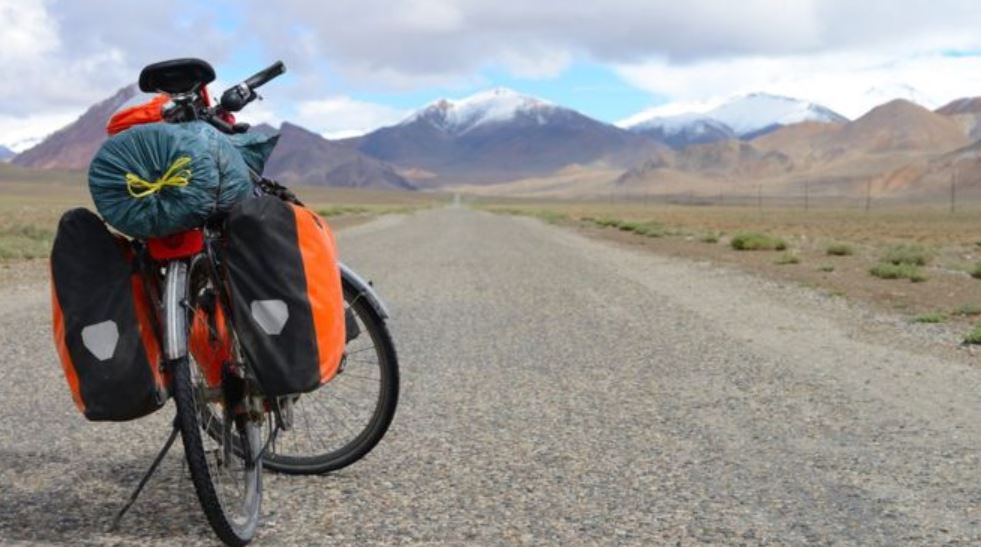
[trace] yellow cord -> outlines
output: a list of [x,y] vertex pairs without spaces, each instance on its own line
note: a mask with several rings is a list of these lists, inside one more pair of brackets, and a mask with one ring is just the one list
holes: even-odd
[[181,156],[175,160],[163,175],[154,182],[149,182],[132,173],[127,173],[125,177],[128,192],[133,197],[139,199],[153,194],[160,191],[166,186],[183,187],[189,184],[191,177],[191,171],[188,167],[192,160],[187,156]]

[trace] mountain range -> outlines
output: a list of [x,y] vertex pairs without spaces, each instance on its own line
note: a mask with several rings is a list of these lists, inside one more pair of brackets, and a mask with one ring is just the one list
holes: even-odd
[[[981,98],[959,99],[932,111],[902,98],[885,103],[853,121],[821,105],[792,98],[759,93],[737,97],[704,112],[637,118],[623,128],[596,120],[574,110],[504,88],[495,88],[458,100],[441,99],[420,108],[399,123],[353,138],[332,141],[299,125],[285,121],[278,129],[263,124],[252,130],[280,132],[280,140],[267,165],[266,174],[285,183],[397,190],[442,189],[480,193],[572,197],[606,194],[612,190],[650,193],[717,192],[721,183],[738,190],[763,184],[788,189],[805,180],[815,182],[818,194],[852,192],[868,184],[892,194],[936,191],[953,170],[980,171],[981,148],[973,144],[981,135]],[[104,125],[114,111],[140,98],[134,86],[128,86],[86,111],[79,119],[12,158],[14,165],[44,169],[84,169],[105,138]]]
[[792,98],[761,93],[754,93],[730,100],[704,113],[687,113],[671,116],[653,116],[635,121],[627,125],[627,129],[662,141],[676,149],[680,149],[692,144],[702,144],[736,138],[747,140],[776,130],[781,127],[803,122],[842,123],[849,121],[845,117],[821,105]]
[[348,142],[365,154],[414,171],[419,183],[429,188],[459,183],[488,184],[550,173],[574,163],[606,162],[626,166],[658,150],[660,145],[646,138],[590,118],[572,110],[502,88],[496,88],[458,101],[442,100],[427,105],[397,125],[380,129]]

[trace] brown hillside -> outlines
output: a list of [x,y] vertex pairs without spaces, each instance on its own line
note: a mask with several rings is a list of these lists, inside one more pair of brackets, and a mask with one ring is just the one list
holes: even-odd
[[881,153],[895,151],[941,152],[953,150],[968,144],[969,140],[957,124],[943,115],[934,113],[923,107],[909,101],[896,99],[875,108],[856,120],[847,124],[839,131],[824,138],[825,151],[830,154]]
[[967,97],[954,100],[935,110],[936,113],[944,115],[950,115],[970,113],[977,113],[981,112],[981,97]]
[[796,158],[805,157],[813,152],[815,143],[841,130],[844,124],[815,122],[807,121],[786,126],[751,140],[751,144],[758,149],[766,151],[779,151]]
[[86,169],[98,149],[106,139],[106,124],[113,113],[138,93],[136,85],[132,84],[119,90],[111,97],[92,106],[74,122],[55,132],[33,147],[14,157],[12,161],[15,165],[33,168],[79,170]]
[[389,165],[379,160],[365,156],[350,143],[329,141],[318,134],[285,121],[280,128],[280,139],[266,165],[265,174],[287,184],[302,184],[381,189],[413,189],[414,185],[400,175]]
[[957,99],[938,109],[935,112],[946,116],[959,125],[964,133],[972,140],[976,140],[981,139],[981,97],[974,97]]

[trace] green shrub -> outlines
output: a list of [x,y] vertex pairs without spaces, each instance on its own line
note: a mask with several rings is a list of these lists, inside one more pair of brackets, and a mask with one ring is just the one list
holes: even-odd
[[638,225],[635,227],[634,232],[640,235],[657,238],[662,237],[666,235],[666,231],[664,227],[658,223],[654,222],[647,222]]
[[981,305],[972,303],[965,303],[960,306],[954,311],[954,315],[968,317],[981,316]]
[[981,324],[979,324],[971,331],[965,336],[964,343],[967,344],[977,345],[981,345]]
[[974,265],[974,267],[970,273],[971,276],[976,279],[981,279],[981,260]]
[[620,231],[630,232],[649,237],[662,237],[667,234],[665,228],[659,223],[652,221],[643,222],[631,221],[620,221],[617,226]]
[[836,268],[832,265],[826,265],[819,266],[818,270],[822,272],[829,273],[833,272]]
[[613,217],[604,217],[602,218],[598,218],[593,221],[597,226],[604,227],[615,227],[619,228],[624,221]]
[[915,283],[924,282],[928,279],[916,265],[902,263],[898,264],[884,262],[875,266],[870,270],[870,274],[881,279],[907,279]]
[[701,242],[706,243],[715,244],[719,242],[720,238],[720,234],[713,233],[709,233],[701,236],[699,239]]
[[924,323],[931,324],[942,323],[947,320],[947,315],[942,312],[931,312],[929,313],[922,314],[913,318],[913,321],[917,323]]
[[826,254],[832,256],[850,256],[854,254],[854,249],[850,245],[843,243],[833,243],[826,248]]
[[774,262],[778,265],[788,265],[799,264],[801,260],[799,256],[793,253],[789,252],[785,252]]
[[736,234],[732,239],[730,243],[733,249],[742,251],[747,250],[787,250],[787,243],[782,239],[764,234],[752,232]]
[[923,266],[927,264],[931,258],[929,252],[921,246],[915,245],[897,245],[888,249],[882,259],[882,261],[895,265],[902,265]]

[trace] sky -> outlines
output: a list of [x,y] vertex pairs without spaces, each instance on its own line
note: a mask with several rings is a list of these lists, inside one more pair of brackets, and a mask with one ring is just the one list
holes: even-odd
[[606,122],[624,124],[648,116],[706,110],[736,95],[763,91],[817,102],[853,119],[891,98],[904,97],[934,108],[958,97],[981,95],[981,2],[949,0],[739,0],[603,0],[354,0],[257,0],[137,2],[125,0],[0,0],[0,144],[21,148],[77,118],[88,107],[136,79],[144,64],[188,55],[209,60],[218,72],[217,91],[280,59],[286,63],[288,74],[261,89],[265,100],[251,105],[243,117],[252,122],[292,121],[330,137],[351,136],[400,121],[413,110],[442,97],[460,98],[493,86],[504,86],[569,107]]

